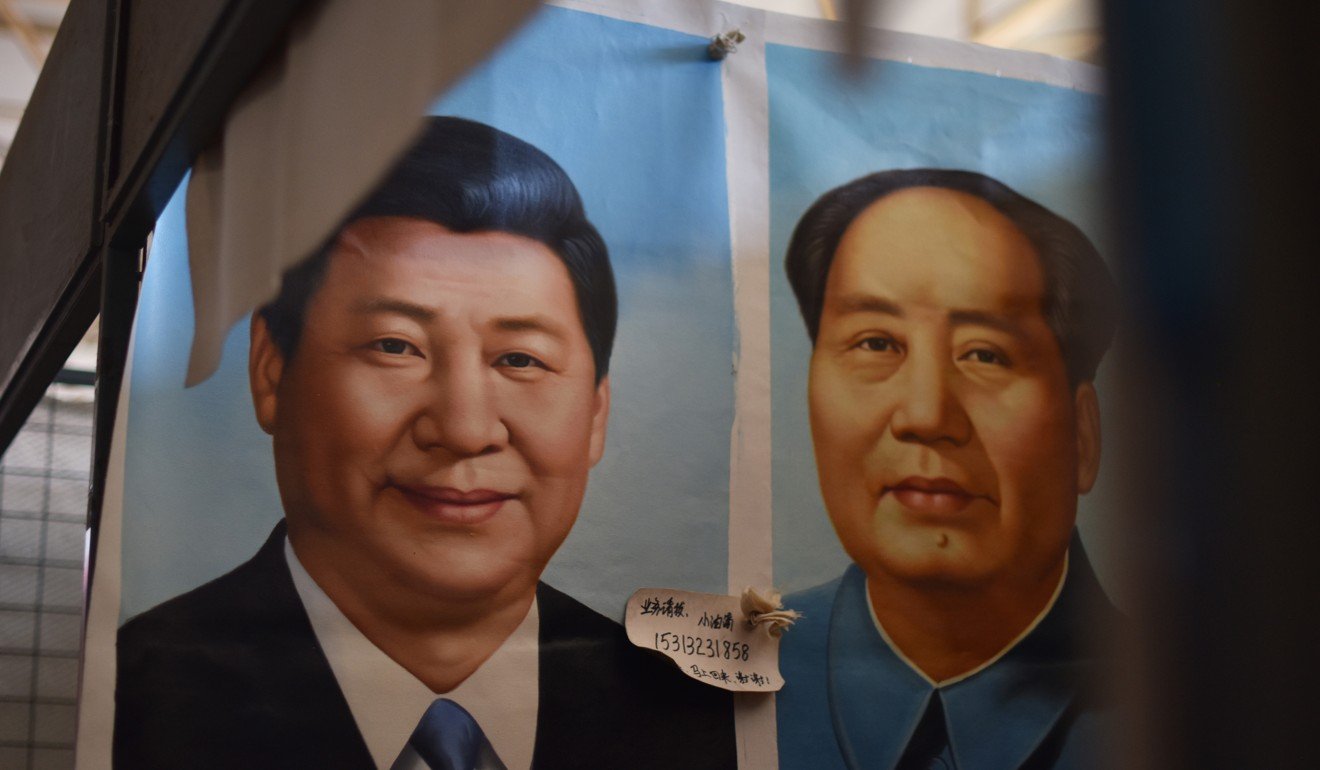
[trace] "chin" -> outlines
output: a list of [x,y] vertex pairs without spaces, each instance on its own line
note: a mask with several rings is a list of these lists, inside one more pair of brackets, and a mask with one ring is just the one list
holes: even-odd
[[939,545],[939,532],[919,532],[907,537],[890,538],[865,561],[858,561],[869,576],[885,578],[905,583],[955,587],[973,587],[993,579],[998,570],[966,537],[949,531],[947,545]]
[[525,568],[526,562],[520,562],[509,557],[482,552],[480,548],[473,552],[455,551],[449,548],[449,553],[427,557],[421,552],[401,566],[401,579],[411,590],[450,602],[480,601],[492,598],[521,584],[526,584],[529,591],[534,590],[538,575],[530,575]]
[[509,590],[515,581],[504,575],[485,573],[463,573],[450,570],[443,574],[429,574],[411,576],[411,588],[421,594],[428,595],[434,599],[450,603],[480,602],[492,599],[504,591]]

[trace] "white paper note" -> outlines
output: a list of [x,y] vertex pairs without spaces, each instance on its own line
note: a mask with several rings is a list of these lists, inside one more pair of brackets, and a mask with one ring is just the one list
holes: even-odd
[[634,593],[628,601],[625,622],[629,638],[635,645],[661,653],[673,660],[683,673],[706,684],[737,692],[773,692],[782,688],[784,681],[779,670],[779,639],[771,635],[767,626],[752,625],[743,613],[739,597],[657,588],[643,588]]

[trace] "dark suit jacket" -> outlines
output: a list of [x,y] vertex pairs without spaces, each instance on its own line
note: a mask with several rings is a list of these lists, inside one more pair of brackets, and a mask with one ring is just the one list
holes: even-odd
[[[119,631],[113,765],[119,770],[162,768],[274,768],[361,769],[375,767],[296,591],[283,554],[284,525],[280,524],[254,558],[224,576],[132,618]],[[539,770],[562,768],[736,768],[731,694],[688,679],[666,660],[630,645],[622,627],[543,583],[537,592],[540,621],[540,690],[533,766]]]

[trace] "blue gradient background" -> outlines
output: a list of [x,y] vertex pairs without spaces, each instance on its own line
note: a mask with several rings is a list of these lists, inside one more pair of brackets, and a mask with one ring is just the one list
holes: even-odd
[[[588,214],[609,244],[620,291],[621,319],[611,370],[613,405],[605,457],[594,471],[577,525],[546,571],[545,579],[610,617],[621,619],[626,598],[637,586],[661,585],[724,593],[727,580],[727,519],[729,439],[733,414],[732,359],[735,347],[720,70],[704,59],[704,39],[563,9],[547,8],[494,57],[438,102],[433,111],[484,121],[540,147],[563,166],[582,192]],[[195,389],[182,389],[192,329],[182,188],[159,221],[141,298],[133,363],[125,468],[122,619],[226,572],[252,555],[281,516],[268,439],[255,425],[246,385],[247,329],[243,322],[229,334],[220,371]]]
[[[1099,96],[1051,86],[974,73],[871,60],[864,62],[860,78],[848,78],[841,55],[771,44],[766,53],[770,111],[771,250],[774,561],[775,585],[785,591],[799,590],[838,576],[848,562],[831,527],[819,494],[806,407],[806,379],[811,345],[783,270],[783,259],[792,230],[805,210],[824,192],[867,173],[894,168],[937,167],[978,171],[995,178],[1076,223],[1105,255],[1107,246],[1103,201],[1103,101]],[[1103,512],[1116,495],[1111,458],[1103,461],[1097,489],[1081,499],[1078,527],[1103,584],[1114,594],[1116,573],[1110,556],[1119,544],[1107,527]],[[1115,366],[1107,360],[1098,381],[1107,447],[1118,423],[1105,401],[1107,375]]]

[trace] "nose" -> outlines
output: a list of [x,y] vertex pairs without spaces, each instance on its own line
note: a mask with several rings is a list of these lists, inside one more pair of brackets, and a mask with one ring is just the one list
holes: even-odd
[[474,456],[496,452],[509,441],[508,431],[499,413],[494,384],[489,375],[490,369],[479,362],[448,362],[442,367],[437,367],[427,383],[426,403],[413,424],[413,437],[419,447],[425,450],[440,449],[459,457]]
[[935,352],[923,354],[910,353],[901,375],[894,384],[900,389],[898,402],[890,421],[890,430],[901,441],[929,444],[947,443],[953,446],[962,446],[971,439],[971,423],[955,391],[952,380],[957,376],[956,368]]

